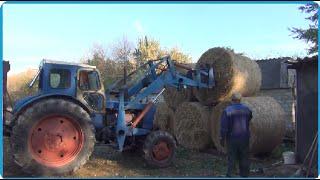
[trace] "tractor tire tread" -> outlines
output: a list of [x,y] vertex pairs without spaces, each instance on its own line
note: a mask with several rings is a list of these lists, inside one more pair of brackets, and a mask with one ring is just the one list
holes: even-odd
[[[155,167],[161,168],[168,167],[172,162],[175,158],[176,151],[175,153],[175,151],[177,147],[176,142],[173,136],[169,133],[165,131],[164,131],[159,130],[151,132],[146,138],[143,147],[144,158],[150,166]],[[167,162],[159,164],[159,163],[153,161],[151,150],[155,142],[161,138],[165,138],[170,142],[172,143],[173,149],[173,153],[169,160]]]
[[[82,108],[78,105],[72,102],[65,99],[57,98],[51,98],[49,99],[42,100],[33,104],[19,115],[13,125],[12,130],[12,134],[10,138],[13,155],[14,162],[21,167],[24,172],[29,173],[33,175],[61,175],[69,173],[73,173],[84,165],[89,159],[94,149],[95,141],[95,129],[91,121],[89,114]],[[48,108],[51,109],[55,109],[58,111],[62,111],[66,113],[72,113],[72,115],[79,118],[83,127],[86,128],[85,131],[86,134],[85,141],[87,141],[86,145],[81,150],[81,151],[76,159],[64,167],[60,168],[53,168],[41,166],[32,158],[28,152],[27,143],[27,137],[22,138],[21,136],[29,134],[28,131],[31,127],[33,121],[32,117],[36,116],[40,116],[47,113],[46,112]]]

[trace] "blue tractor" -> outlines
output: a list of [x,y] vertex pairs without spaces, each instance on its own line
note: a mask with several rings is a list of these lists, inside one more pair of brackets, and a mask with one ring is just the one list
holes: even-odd
[[[99,71],[94,66],[66,62],[43,60],[36,75],[29,85],[31,87],[38,82],[38,94],[20,100],[14,105],[10,139],[14,161],[26,172],[37,175],[58,175],[75,171],[86,163],[93,151],[95,143],[102,143],[123,151],[134,148],[141,148],[145,159],[151,166],[160,167],[166,167],[171,164],[175,156],[176,142],[173,136],[167,132],[155,129],[153,125],[154,114],[156,109],[156,101],[167,86],[175,87],[179,89],[188,87],[205,88],[214,88],[214,73],[212,68],[205,65],[196,70],[171,60],[170,55],[160,59],[149,61],[130,74],[117,81],[109,87],[103,87]],[[188,73],[182,74],[176,69],[186,69]],[[150,99],[150,95],[157,94]]]

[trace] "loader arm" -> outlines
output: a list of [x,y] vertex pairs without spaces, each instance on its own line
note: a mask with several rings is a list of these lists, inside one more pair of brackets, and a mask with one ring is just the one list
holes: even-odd
[[[126,110],[135,109],[138,103],[139,105],[143,99],[150,95],[160,91],[157,97],[161,94],[167,85],[179,89],[186,86],[200,88],[212,88],[215,86],[214,79],[214,72],[212,67],[201,67],[201,69],[194,69],[175,62],[171,60],[170,56],[165,57],[157,60],[149,61],[140,67],[135,71],[122,79],[116,82],[107,90],[106,97],[110,97],[111,94],[116,95],[118,99],[113,103],[117,103],[116,107],[115,107],[118,112],[116,131],[118,146],[119,150],[122,152],[126,136],[134,135],[139,133],[146,134],[150,132],[150,129],[136,128],[137,125],[149,110],[155,101],[149,101],[144,107],[138,116],[128,124],[125,120],[124,115]],[[188,71],[188,73],[184,74],[178,71],[177,67]]]
[[[112,85],[109,89],[109,93],[121,94],[120,93],[121,90],[125,96],[124,100],[130,103],[126,106],[130,108],[130,105],[138,103],[146,97],[154,93],[159,91],[167,86],[175,87],[179,90],[183,87],[209,88],[213,88],[215,86],[214,79],[214,72],[212,67],[205,67],[201,69],[193,69],[189,67],[171,60],[170,56],[166,56],[166,57],[156,60],[149,61],[140,67],[135,71],[124,78],[118,81]],[[177,67],[186,70],[190,72],[191,77],[181,73],[177,69]]]

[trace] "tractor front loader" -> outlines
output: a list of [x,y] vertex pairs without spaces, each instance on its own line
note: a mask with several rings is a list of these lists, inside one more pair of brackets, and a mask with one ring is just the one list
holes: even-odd
[[[207,88],[214,88],[214,79],[212,67],[201,67],[201,69],[193,69],[171,60],[170,55],[157,60],[150,60],[132,73],[108,87],[103,86],[99,72],[95,66],[50,60],[43,60],[35,77],[30,83],[30,87],[38,83],[38,94],[19,100],[12,109],[12,119],[10,137],[14,161],[20,166],[23,171],[36,175],[58,175],[75,171],[87,162],[93,151],[96,142],[111,146],[120,151],[124,151],[133,147],[141,149],[148,164],[155,167],[166,167],[170,165],[175,157],[176,141],[170,133],[154,129],[153,122],[157,99],[168,85],[179,89],[188,87]],[[182,68],[188,70],[188,75],[180,73],[176,68]],[[149,96],[156,93],[158,94],[149,100]]]

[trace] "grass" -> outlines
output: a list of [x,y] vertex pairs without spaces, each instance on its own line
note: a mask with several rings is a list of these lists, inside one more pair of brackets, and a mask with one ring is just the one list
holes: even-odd
[[[212,153],[207,153],[189,150],[181,147],[178,147],[175,160],[172,165],[166,168],[153,168],[148,166],[140,154],[134,153],[121,153],[109,147],[103,146],[96,146],[94,151],[88,162],[80,169],[73,174],[64,177],[80,178],[87,177],[164,177],[221,177],[225,175],[227,167],[227,163],[226,156],[216,155]],[[21,171],[21,168],[14,164],[10,154],[9,140],[5,137],[4,166],[4,177],[28,177],[29,175]],[[280,150],[275,150],[271,156],[264,159],[252,160],[251,169],[268,166],[282,159],[277,158],[280,152],[288,150],[292,146],[279,147]],[[269,177],[289,176],[290,172],[284,171],[280,168],[276,166],[276,170],[271,170],[267,173]],[[252,176],[264,176],[260,174],[252,174]],[[287,169],[289,168],[285,167],[283,168]]]

